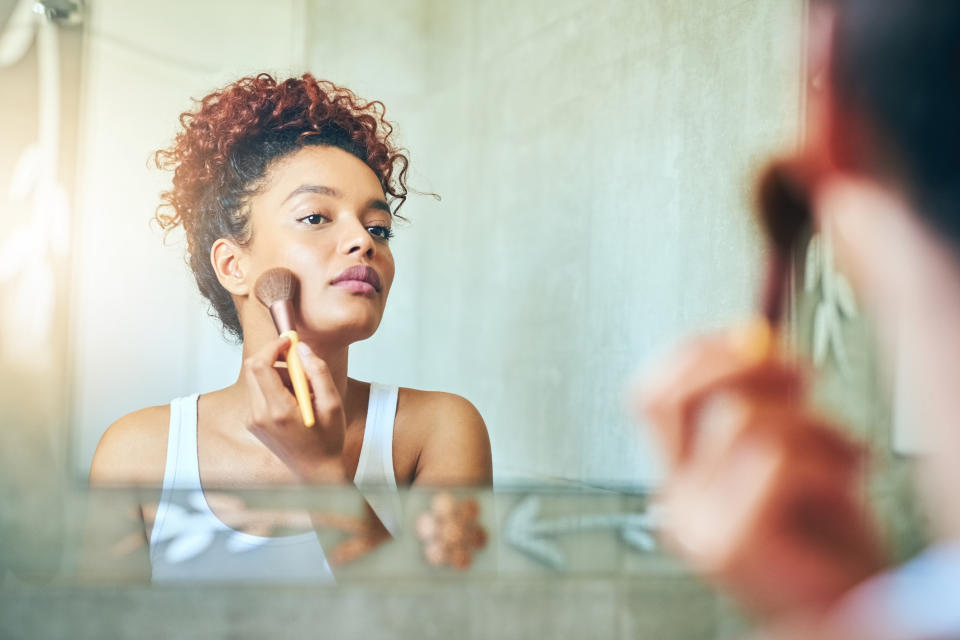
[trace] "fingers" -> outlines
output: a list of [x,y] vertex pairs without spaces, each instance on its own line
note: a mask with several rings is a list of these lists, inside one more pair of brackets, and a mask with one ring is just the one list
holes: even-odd
[[329,563],[333,567],[342,567],[355,561],[371,552],[384,542],[380,539],[375,539],[368,536],[357,536],[349,539],[339,544],[332,550],[328,558]]
[[307,344],[300,342],[297,347],[304,369],[313,392],[313,404],[318,428],[329,431],[325,439],[333,450],[342,448],[345,423],[342,400],[327,364],[320,357],[316,356]]
[[[857,497],[856,484],[846,464],[822,451],[847,451],[845,438],[826,425],[789,423],[781,429],[763,430],[742,429],[736,443],[704,465],[700,459],[673,477],[662,497],[667,520],[665,527],[666,538],[700,570],[766,609],[783,601],[829,598],[876,568],[879,555]],[[790,581],[782,583],[782,575],[792,576]],[[825,446],[827,439],[836,442]]]
[[300,342],[297,347],[314,396],[314,408],[318,415],[328,415],[332,411],[342,406],[341,398],[328,366],[325,361],[318,357],[314,353],[306,343]]
[[760,398],[745,398],[743,394],[727,390],[715,392],[703,401],[694,422],[697,433],[691,438],[687,449],[684,453],[686,466],[698,466],[698,474],[705,475],[722,472],[731,457],[737,455],[738,450],[747,447],[769,446],[767,432],[776,432],[768,437],[780,437],[801,418],[791,410],[780,406],[775,402]]
[[[733,407],[716,406],[705,419],[717,428],[712,441],[699,442],[688,462],[671,475],[662,498],[668,519],[664,530],[669,541],[700,570],[733,587],[740,587],[750,599],[772,606],[779,600],[831,597],[878,567],[882,556],[858,496],[858,464],[863,459],[862,449],[828,423],[810,412],[783,407],[774,402],[752,402]],[[790,586],[777,583],[777,575],[792,575]]]
[[280,336],[267,343],[257,352],[244,361],[244,374],[250,394],[251,402],[251,418],[253,425],[260,426],[285,423],[289,421],[292,415],[296,415],[296,400],[283,384],[282,380],[273,366],[290,343],[289,337]]
[[733,396],[738,394],[751,401],[768,400],[784,405],[795,406],[804,398],[807,386],[806,375],[799,367],[773,358],[758,358],[740,345],[730,333],[706,336],[683,347],[658,370],[655,376],[647,379],[639,390],[641,412],[648,418],[671,466],[676,467],[687,459],[699,435],[696,430],[700,415],[713,396],[725,392],[728,406]]
[[686,397],[705,393],[731,382],[742,384],[746,383],[771,393],[780,392],[787,393],[803,389],[805,378],[800,368],[772,357],[759,357],[748,348],[744,348],[735,331],[705,336],[690,342],[680,348],[641,385],[642,404],[654,411],[662,405],[675,403]]
[[364,556],[391,539],[391,535],[379,519],[367,505],[368,514],[364,521],[362,531],[359,535],[350,538],[336,547],[329,556],[329,560],[332,566],[342,566],[350,563]]
[[642,390],[642,407],[672,466],[662,494],[666,538],[694,565],[728,587],[759,611],[771,611],[788,604],[828,602],[878,567],[884,556],[860,501],[858,478],[865,452],[815,411],[807,401],[808,376],[799,366],[770,357],[768,350],[747,350],[727,333],[702,338],[681,348]]

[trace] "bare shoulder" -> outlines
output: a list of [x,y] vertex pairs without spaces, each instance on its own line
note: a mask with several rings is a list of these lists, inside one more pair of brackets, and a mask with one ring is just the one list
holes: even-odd
[[450,393],[402,388],[398,399],[397,429],[408,436],[407,441],[417,452],[414,482],[420,484],[489,485],[492,481],[492,465],[489,436],[482,416],[475,406],[464,397]]
[[158,486],[162,483],[166,454],[170,415],[169,405],[144,408],[126,415],[111,424],[101,438],[94,455],[89,477],[91,485],[131,485]]
[[400,397],[399,402],[403,404],[404,410],[409,412],[419,420],[427,420],[440,424],[459,423],[463,422],[474,423],[484,423],[481,414],[471,402],[462,396],[439,391],[428,391],[409,388],[400,388]]

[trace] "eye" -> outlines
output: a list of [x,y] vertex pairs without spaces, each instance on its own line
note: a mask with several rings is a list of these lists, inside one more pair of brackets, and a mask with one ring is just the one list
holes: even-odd
[[394,233],[390,227],[381,225],[371,226],[366,228],[369,233],[373,236],[384,240],[388,240],[394,237]]
[[298,220],[299,222],[303,222],[309,225],[317,225],[321,224],[325,221],[329,221],[329,218],[321,214],[317,213],[313,213],[309,215]]

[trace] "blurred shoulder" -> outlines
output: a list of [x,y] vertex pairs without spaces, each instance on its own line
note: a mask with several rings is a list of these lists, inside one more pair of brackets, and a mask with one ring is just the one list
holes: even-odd
[[91,485],[126,485],[130,484],[158,486],[162,483],[170,421],[170,405],[163,405],[145,408],[125,415],[110,425],[101,438],[94,455],[89,477]]

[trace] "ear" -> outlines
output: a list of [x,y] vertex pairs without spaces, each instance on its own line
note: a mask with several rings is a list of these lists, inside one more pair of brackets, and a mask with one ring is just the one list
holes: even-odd
[[250,287],[246,277],[246,253],[242,247],[232,240],[225,238],[220,238],[213,243],[210,252],[210,257],[213,268],[221,285],[231,294],[239,296],[249,295]]

